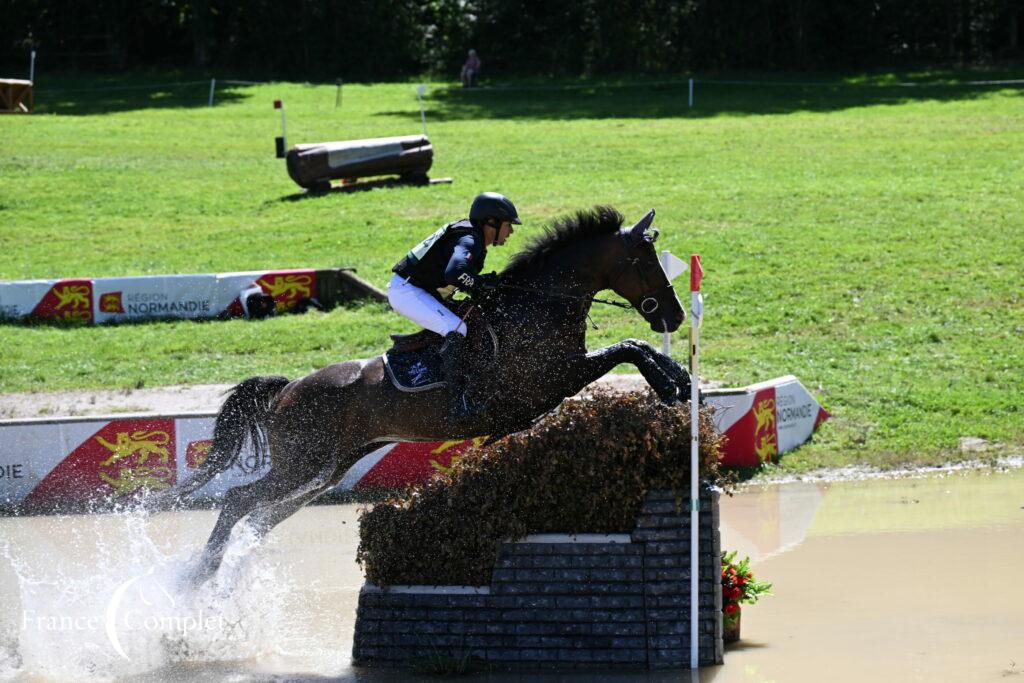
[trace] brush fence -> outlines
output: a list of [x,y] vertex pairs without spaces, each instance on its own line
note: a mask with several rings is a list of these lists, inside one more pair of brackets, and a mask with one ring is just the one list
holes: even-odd
[[[650,492],[631,534],[539,534],[503,544],[489,586],[394,586],[384,589],[365,583],[359,598],[353,653],[355,663],[392,665],[471,658],[502,667],[533,669],[562,668],[593,668],[654,669],[690,667],[690,516],[688,500],[677,501],[670,490]],[[701,495],[699,526],[699,663],[704,666],[723,662],[720,543],[718,492],[705,488]]]

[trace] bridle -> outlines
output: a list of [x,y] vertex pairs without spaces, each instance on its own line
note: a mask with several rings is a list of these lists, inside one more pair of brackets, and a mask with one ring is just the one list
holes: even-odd
[[[609,281],[610,286],[613,290],[616,284],[630,267],[634,268],[638,277],[643,284],[646,293],[642,295],[638,304],[628,303],[549,290],[540,288],[502,283],[498,283],[496,287],[502,289],[508,289],[538,294],[551,298],[559,298],[592,303],[598,303],[626,309],[635,308],[645,315],[651,315],[659,309],[658,297],[667,290],[674,292],[674,287],[666,276],[664,285],[648,288],[649,282],[647,271],[641,267],[639,257],[630,257]],[[644,234],[642,240],[652,243],[656,240],[658,233],[657,228],[652,228],[653,235]],[[632,250],[639,245],[630,243],[628,232],[622,235],[628,249]]]
[[[615,289],[616,284],[632,265],[643,286],[642,290],[647,293],[641,295],[640,303],[633,305],[645,316],[651,315],[657,311],[660,305],[658,299],[667,289],[674,294],[674,287],[666,275],[664,285],[651,287],[648,277],[648,269],[641,268],[639,257],[631,257],[609,281],[611,288]],[[627,248],[631,250],[637,247],[639,242],[647,242],[653,244],[659,234],[657,228],[651,228],[652,234],[644,233],[641,239],[632,244],[628,234],[623,235]],[[664,270],[658,270],[664,274]]]

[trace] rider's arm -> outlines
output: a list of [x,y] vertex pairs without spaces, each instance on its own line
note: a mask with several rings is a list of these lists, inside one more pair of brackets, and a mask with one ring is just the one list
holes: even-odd
[[480,282],[480,276],[476,274],[475,266],[481,258],[483,246],[480,240],[471,234],[460,236],[454,246],[453,252],[445,269],[444,278],[447,283],[455,286],[464,291],[471,292],[477,288]]

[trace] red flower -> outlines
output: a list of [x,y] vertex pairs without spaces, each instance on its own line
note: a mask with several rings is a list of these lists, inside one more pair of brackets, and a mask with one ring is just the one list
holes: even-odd
[[725,596],[728,600],[735,601],[739,600],[742,595],[743,591],[738,587],[729,588],[727,593]]
[[734,603],[730,603],[725,605],[723,610],[726,615],[730,615],[734,614],[739,611],[740,608],[738,604]]

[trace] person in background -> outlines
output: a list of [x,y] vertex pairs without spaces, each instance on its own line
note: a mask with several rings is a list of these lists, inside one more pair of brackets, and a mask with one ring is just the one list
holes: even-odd
[[482,64],[480,59],[477,54],[475,49],[469,49],[466,61],[462,67],[461,78],[463,86],[468,88],[477,86],[478,75]]

